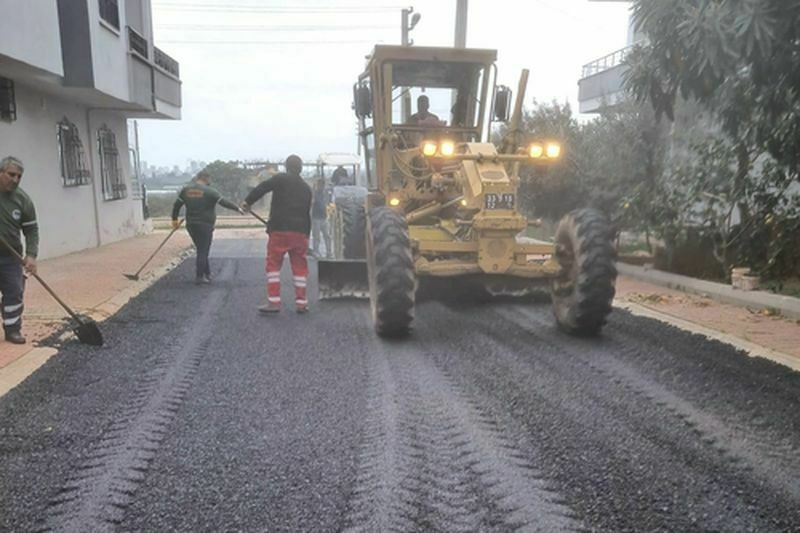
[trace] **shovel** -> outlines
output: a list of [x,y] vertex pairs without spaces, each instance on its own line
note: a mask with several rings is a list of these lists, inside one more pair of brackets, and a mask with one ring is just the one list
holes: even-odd
[[[39,275],[35,273],[31,273],[44,288],[67,312],[75,321],[79,325],[72,330],[80,341],[85,344],[93,346],[103,346],[103,337],[95,321],[87,317],[78,315],[62,300],[59,297]],[[8,249],[20,263],[24,265],[24,258],[0,236],[0,243]]]
[[183,223],[185,219],[181,219],[177,227],[173,228],[170,232],[151,255],[147,259],[137,271],[133,274],[122,274],[130,280],[136,281],[140,280],[139,275],[149,263],[157,254],[166,243],[180,227]]

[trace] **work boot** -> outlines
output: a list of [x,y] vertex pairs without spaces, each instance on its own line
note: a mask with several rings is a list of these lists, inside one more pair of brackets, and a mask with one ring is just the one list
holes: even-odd
[[20,331],[11,331],[5,333],[5,340],[13,344],[21,345],[26,343],[26,338],[22,335]]
[[209,275],[204,275],[203,277],[202,275],[201,283],[204,284],[209,284],[211,283],[211,279]]
[[198,275],[195,279],[195,285],[200,285],[204,283],[204,279],[202,275]]
[[304,304],[301,304],[296,306],[296,313],[299,314],[304,314],[308,312],[309,310],[308,306]]
[[259,314],[271,314],[278,313],[282,310],[280,304],[267,303],[269,304],[263,305],[258,307]]

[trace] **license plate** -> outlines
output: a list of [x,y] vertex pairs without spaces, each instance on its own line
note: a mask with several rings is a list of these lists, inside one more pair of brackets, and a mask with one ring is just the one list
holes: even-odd
[[502,209],[513,210],[515,205],[515,195],[508,193],[500,194],[488,193],[484,195],[485,203],[485,209],[493,210],[496,209]]

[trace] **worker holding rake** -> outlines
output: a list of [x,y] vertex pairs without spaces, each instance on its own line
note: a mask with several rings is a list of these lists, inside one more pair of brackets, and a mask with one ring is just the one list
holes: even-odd
[[180,192],[173,206],[172,217],[172,226],[175,231],[180,225],[179,214],[182,207],[186,205],[186,228],[197,250],[196,267],[196,284],[210,284],[211,278],[209,256],[216,219],[215,209],[217,204],[238,212],[242,212],[238,206],[222,197],[218,191],[210,186],[211,176],[207,171],[200,171],[192,183],[183,188]]
[[281,310],[280,287],[280,275],[284,254],[289,254],[294,281],[296,312],[301,313],[308,312],[308,302],[306,292],[308,269],[306,253],[308,248],[311,225],[310,214],[312,191],[301,175],[302,161],[297,155],[290,155],[285,162],[286,172],[277,174],[261,183],[250,192],[241,206],[243,210],[249,211],[251,206],[267,193],[272,192],[270,216],[267,231],[269,235],[266,265],[268,301],[267,305],[259,307],[259,312],[266,314],[276,313]]

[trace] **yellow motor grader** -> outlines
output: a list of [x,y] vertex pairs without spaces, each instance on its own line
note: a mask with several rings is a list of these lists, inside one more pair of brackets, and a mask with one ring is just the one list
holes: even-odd
[[[549,284],[557,323],[565,330],[576,335],[596,335],[604,325],[615,293],[616,268],[610,228],[603,214],[593,209],[576,210],[560,220],[553,243],[518,238],[531,222],[519,212],[520,165],[532,165],[543,172],[561,157],[561,145],[555,139],[541,139],[523,146],[520,125],[528,72],[523,71],[512,115],[510,89],[496,86],[496,50],[378,45],[368,59],[367,67],[354,86],[354,109],[359,121],[359,133],[368,184],[363,220],[366,260],[361,262],[341,258],[319,264],[321,297],[358,293],[357,286],[366,277],[365,295],[369,295],[375,329],[380,336],[393,337],[408,335],[412,325],[419,279],[424,277],[470,279],[492,292],[518,291]],[[492,122],[509,122],[507,135],[499,147],[489,141]]]

